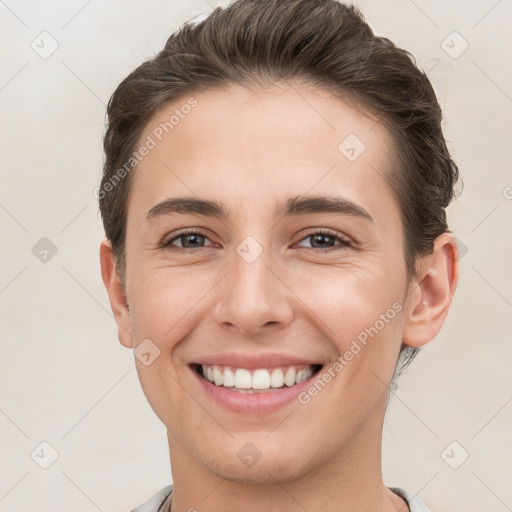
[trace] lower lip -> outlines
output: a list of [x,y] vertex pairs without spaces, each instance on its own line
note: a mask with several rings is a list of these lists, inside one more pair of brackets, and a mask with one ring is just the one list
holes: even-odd
[[200,376],[197,371],[191,368],[191,370],[199,382],[204,392],[216,402],[228,410],[242,414],[255,415],[259,415],[273,412],[296,400],[299,394],[310,386],[312,381],[318,374],[318,372],[305,381],[290,387],[285,387],[266,392],[260,392],[251,394],[232,391],[222,386],[216,386]]

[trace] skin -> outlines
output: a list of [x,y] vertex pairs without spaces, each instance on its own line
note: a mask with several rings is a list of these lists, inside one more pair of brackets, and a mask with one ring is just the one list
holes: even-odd
[[[398,204],[383,177],[390,155],[390,135],[382,125],[322,90],[283,84],[253,90],[236,86],[193,94],[199,104],[138,164],[128,201],[125,286],[117,273],[108,239],[100,245],[102,275],[117,323],[120,343],[132,349],[148,338],[160,349],[160,354],[148,367],[135,358],[139,378],[148,401],[167,428],[174,486],[171,510],[226,511],[407,511],[407,504],[383,485],[381,466],[381,436],[387,398],[401,343],[418,347],[432,340],[442,327],[458,281],[457,246],[449,232],[437,237],[432,254],[418,261],[418,279],[407,280]],[[227,411],[207,397],[187,364],[203,356],[234,351],[241,353],[279,352],[328,364],[346,352],[357,335],[373,324],[397,301],[403,308],[306,406],[294,401],[275,412],[255,417]],[[329,212],[311,213],[282,218],[273,215],[276,202],[303,195],[340,196],[354,202],[372,215],[373,223],[356,216]],[[226,220],[190,214],[168,214],[147,220],[147,213],[162,200],[180,196],[222,201],[231,214]],[[338,150],[338,145],[350,134],[356,134],[367,148],[353,163]],[[241,242],[251,235],[264,251],[250,264],[235,251]],[[141,142],[189,98],[159,110],[142,135]],[[242,464],[236,454],[248,441],[256,446],[262,457],[252,468]],[[206,235],[196,247],[189,237],[174,239],[172,247],[183,253],[162,246],[185,228],[193,228]],[[343,246],[335,237],[317,245],[311,237],[320,228],[328,229],[351,241],[352,247]]]

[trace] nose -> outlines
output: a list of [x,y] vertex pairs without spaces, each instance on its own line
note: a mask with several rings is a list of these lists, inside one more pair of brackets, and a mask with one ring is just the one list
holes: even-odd
[[293,310],[292,306],[293,294],[286,285],[279,272],[271,268],[270,258],[265,251],[254,261],[248,262],[235,253],[233,267],[223,280],[215,310],[215,318],[220,326],[248,335],[256,335],[270,328],[281,329],[291,322],[293,315]]

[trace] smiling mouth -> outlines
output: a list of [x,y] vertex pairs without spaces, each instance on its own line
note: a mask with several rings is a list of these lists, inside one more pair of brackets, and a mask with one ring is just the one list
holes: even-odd
[[311,365],[306,365],[284,366],[272,368],[265,368],[250,370],[243,368],[235,368],[230,366],[216,365],[203,365],[195,363],[190,366],[200,377],[214,385],[234,392],[251,394],[277,391],[281,389],[292,387],[309,379],[320,371],[323,365],[319,364]]

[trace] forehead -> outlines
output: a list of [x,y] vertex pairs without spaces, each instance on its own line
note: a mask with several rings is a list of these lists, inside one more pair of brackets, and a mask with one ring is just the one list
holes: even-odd
[[257,89],[233,86],[187,95],[159,110],[146,127],[139,141],[139,146],[151,140],[151,148],[138,164],[133,181],[130,201],[147,212],[153,205],[169,196],[187,196],[215,197],[229,204],[247,205],[252,201],[261,205],[273,198],[283,201],[288,197],[301,194],[335,192],[355,202],[367,204],[370,210],[375,199],[393,201],[383,177],[390,155],[391,139],[385,127],[376,120],[325,91],[297,85],[275,85]]

